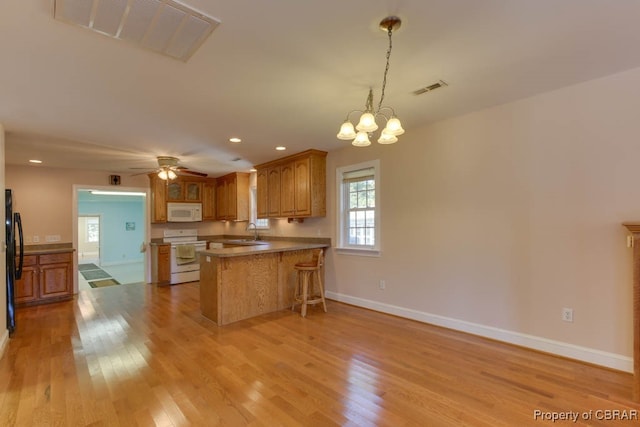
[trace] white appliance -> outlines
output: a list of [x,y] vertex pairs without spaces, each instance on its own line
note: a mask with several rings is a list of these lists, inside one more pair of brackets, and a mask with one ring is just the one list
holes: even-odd
[[171,243],[170,258],[171,269],[170,272],[170,283],[174,284],[200,280],[200,252],[206,249],[206,241],[198,241],[197,236],[197,230],[187,230],[165,230],[163,236],[163,243]]
[[197,222],[202,221],[202,203],[167,203],[167,218],[168,222]]

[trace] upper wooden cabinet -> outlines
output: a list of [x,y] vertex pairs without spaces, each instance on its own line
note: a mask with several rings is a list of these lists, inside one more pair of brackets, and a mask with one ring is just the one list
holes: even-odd
[[156,173],[148,175],[150,179],[151,207],[151,223],[162,223],[167,222],[167,181],[159,178]]
[[215,194],[216,182],[214,179],[209,179],[203,184],[202,195],[202,212],[204,221],[209,220],[216,220],[215,198]]
[[249,173],[234,172],[230,174],[217,178],[216,183],[215,195],[216,201],[216,219],[220,220],[249,221]]
[[215,200],[214,196],[215,192],[216,178],[210,178],[179,176],[173,180],[162,180],[154,173],[148,175],[150,179],[151,199],[151,223],[162,223],[167,222],[167,202],[176,202],[202,203],[203,220],[215,220]]
[[167,201],[170,202],[194,202],[192,203],[202,202],[202,182],[195,182],[188,178],[178,177],[177,179],[170,181],[167,185]]
[[256,166],[258,177],[257,184],[258,218],[278,217],[293,218],[320,217],[326,215],[326,152],[317,150],[308,150],[300,153]]

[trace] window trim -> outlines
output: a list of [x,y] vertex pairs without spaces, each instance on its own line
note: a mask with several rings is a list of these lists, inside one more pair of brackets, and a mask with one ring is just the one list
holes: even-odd
[[[381,213],[380,204],[381,197],[380,184],[381,186],[380,160],[374,160],[336,168],[336,232],[337,233],[336,240],[337,244],[336,249],[337,253],[348,255],[369,256],[380,256],[381,252]],[[344,175],[351,172],[369,168],[373,168],[373,173],[375,184],[375,205],[374,209],[375,217],[375,242],[374,246],[350,245],[347,242],[348,233],[345,213],[346,201],[345,187],[343,181]]]

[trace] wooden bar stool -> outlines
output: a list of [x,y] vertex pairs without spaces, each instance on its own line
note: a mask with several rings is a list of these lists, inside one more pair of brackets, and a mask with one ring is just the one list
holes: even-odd
[[[294,301],[292,307],[292,312],[297,304],[301,304],[301,313],[302,317],[306,317],[307,305],[313,305],[321,302],[325,313],[327,312],[324,294],[323,284],[321,278],[320,271],[324,261],[324,253],[323,249],[319,249],[313,256],[312,261],[308,262],[297,263],[294,267],[297,274],[294,295]],[[314,294],[314,285],[318,288]],[[314,276],[317,280],[314,281]]]

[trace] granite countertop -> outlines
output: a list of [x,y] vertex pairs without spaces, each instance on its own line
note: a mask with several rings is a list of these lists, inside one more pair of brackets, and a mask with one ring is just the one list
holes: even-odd
[[71,247],[54,247],[50,248],[44,247],[33,247],[25,246],[24,251],[24,255],[38,255],[49,254],[62,253],[73,252],[76,250]]
[[315,242],[287,241],[283,240],[271,241],[257,241],[256,243],[249,241],[240,242],[226,239],[217,242],[231,244],[235,247],[219,248],[213,248],[198,252],[202,255],[221,257],[229,257],[246,256],[260,254],[280,252],[321,248],[326,248],[330,246],[328,243]]

